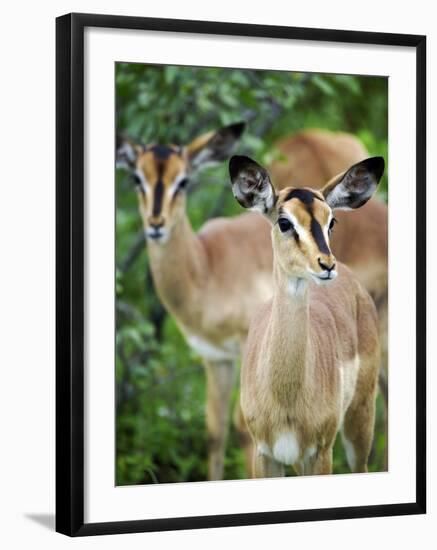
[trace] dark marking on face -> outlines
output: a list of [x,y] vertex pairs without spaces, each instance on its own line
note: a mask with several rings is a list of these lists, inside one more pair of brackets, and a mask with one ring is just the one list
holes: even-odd
[[330,254],[330,251],[325,239],[322,228],[313,215],[311,218],[311,225],[310,229],[313,237],[320,251],[325,254]]
[[153,212],[153,216],[155,217],[159,216],[160,212],[161,212],[162,204],[164,193],[164,186],[163,182],[161,178],[160,177],[156,185],[154,193]]
[[152,151],[155,157],[159,160],[167,160],[171,155],[176,153],[174,149],[173,148],[166,145],[155,145],[149,149]]
[[297,198],[302,202],[307,205],[311,205],[315,199],[323,200],[310,190],[298,188],[299,189],[294,189],[288,193],[284,199],[284,202],[292,199],[293,198]]
[[[304,204],[311,218],[310,231],[320,251],[325,254],[330,254],[330,250],[325,238],[321,225],[316,219],[314,215],[313,208],[314,199],[324,202],[324,200],[312,191],[307,189],[298,188],[290,191],[284,199],[284,202],[296,198]],[[296,232],[296,242],[299,244],[298,236]]]

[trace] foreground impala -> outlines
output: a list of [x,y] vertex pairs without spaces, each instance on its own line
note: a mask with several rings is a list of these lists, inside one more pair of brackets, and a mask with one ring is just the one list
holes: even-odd
[[272,225],[274,289],[273,298],[261,307],[251,322],[241,376],[241,401],[244,417],[256,444],[255,477],[284,475],[284,465],[293,465],[299,474],[327,474],[332,472],[332,451],[337,433],[341,430],[348,462],[352,471],[367,472],[367,462],[373,437],[376,392],[380,358],[377,317],[374,303],[367,292],[347,268],[337,262],[330,249],[329,236],[335,222],[332,210],[360,208],[372,196],[383,173],[384,162],[381,156],[364,160],[330,181],[320,190],[289,188],[276,192],[265,169],[247,157],[235,156],[230,160],[230,173],[234,195],[241,206],[264,213]]
[[[332,251],[338,259],[349,266],[373,298],[378,311],[381,352],[380,387],[387,411],[388,399],[388,212],[387,205],[373,197],[361,208],[353,213],[340,211],[336,216],[339,222],[333,235],[332,244]],[[363,160],[369,156],[362,143],[352,135],[344,133],[310,129],[282,139],[275,146],[281,155],[268,169],[276,188],[281,189],[290,185],[297,187],[308,187],[319,189],[332,177],[344,171],[351,165]],[[389,434],[386,426],[386,439]]]

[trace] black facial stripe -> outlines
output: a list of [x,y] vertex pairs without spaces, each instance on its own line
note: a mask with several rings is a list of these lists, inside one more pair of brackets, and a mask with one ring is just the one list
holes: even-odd
[[171,154],[175,153],[174,149],[171,147],[164,145],[156,145],[150,148],[150,150],[158,160],[164,160],[168,159]]
[[159,215],[161,211],[164,192],[164,185],[161,179],[159,179],[156,185],[154,193],[153,214],[155,217]]
[[311,222],[311,232],[315,241],[317,244],[320,251],[325,254],[330,254],[330,251],[325,239],[322,229],[318,221],[312,215]]
[[323,200],[315,194],[311,190],[297,188],[289,192],[284,199],[284,202],[292,199],[293,198],[298,198],[302,202],[307,205],[313,204],[314,199]]

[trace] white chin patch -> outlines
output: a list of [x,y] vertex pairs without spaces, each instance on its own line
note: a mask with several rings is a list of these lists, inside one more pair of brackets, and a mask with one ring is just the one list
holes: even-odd
[[313,273],[315,272],[310,272],[312,278],[314,282],[318,285],[322,286],[328,284],[334,280],[337,276],[338,275],[337,271],[332,271],[330,274],[329,278],[325,276],[318,276],[320,275]]

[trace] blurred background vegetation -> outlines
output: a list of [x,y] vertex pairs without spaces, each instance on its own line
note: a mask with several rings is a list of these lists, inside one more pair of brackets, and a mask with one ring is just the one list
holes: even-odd
[[[305,128],[321,128],[352,133],[362,140],[371,155],[387,155],[388,82],[386,78],[214,68],[202,68],[116,63],[116,103],[117,131],[145,143],[172,143],[183,145],[203,133],[243,119],[249,124],[237,152],[252,155],[266,165],[275,157],[274,143],[279,139]],[[117,170],[116,182],[116,485],[206,480],[206,433],[204,425],[205,377],[199,357],[188,347],[170,316],[166,314],[154,291],[133,183],[126,172]],[[232,216],[241,212],[229,189],[226,162],[203,171],[197,176],[198,185],[193,185],[188,201],[188,215],[195,230],[213,216]],[[244,478],[243,458],[231,427],[225,462],[225,479]],[[383,406],[379,396],[377,404],[376,439],[369,466],[370,471],[382,470],[385,441],[383,433]],[[337,441],[334,453],[334,472],[349,472],[341,445]],[[384,200],[387,195],[387,181],[385,176],[380,190]]]

